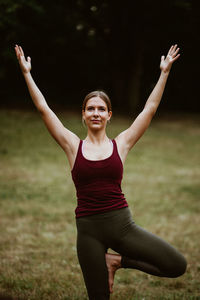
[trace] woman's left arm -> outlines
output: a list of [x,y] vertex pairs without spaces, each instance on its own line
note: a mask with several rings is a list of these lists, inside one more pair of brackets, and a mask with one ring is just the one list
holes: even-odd
[[119,152],[123,162],[124,162],[127,155],[130,150],[140,138],[144,134],[145,130],[149,127],[151,121],[160,103],[170,71],[172,65],[175,60],[177,60],[180,55],[179,53],[179,48],[177,48],[177,45],[173,45],[169,50],[166,58],[162,55],[160,65],[161,73],[159,78],[145,105],[143,110],[137,117],[129,128],[121,133],[116,137],[116,140],[118,147]]

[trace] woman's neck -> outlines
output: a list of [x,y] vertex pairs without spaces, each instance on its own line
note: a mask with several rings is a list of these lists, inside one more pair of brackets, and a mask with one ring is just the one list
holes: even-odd
[[100,144],[108,141],[109,140],[107,136],[105,130],[104,132],[100,131],[98,132],[94,132],[88,131],[88,133],[85,139],[85,141],[95,144]]

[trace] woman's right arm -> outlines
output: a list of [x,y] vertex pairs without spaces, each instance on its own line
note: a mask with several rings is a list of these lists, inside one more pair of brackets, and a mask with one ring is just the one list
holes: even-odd
[[28,56],[26,61],[23,50],[20,46],[16,45],[15,48],[16,55],[19,62],[20,67],[28,88],[31,97],[37,109],[40,113],[48,130],[57,142],[63,149],[66,153],[71,167],[72,168],[75,158],[78,146],[80,139],[76,135],[66,128],[65,128],[61,122],[55,114],[49,107],[44,97],[32,78],[30,71],[31,71],[31,58]]

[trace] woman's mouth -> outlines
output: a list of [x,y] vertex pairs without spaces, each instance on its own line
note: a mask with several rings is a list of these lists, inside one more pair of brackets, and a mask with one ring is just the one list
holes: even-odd
[[91,120],[93,124],[94,123],[97,124],[101,122],[100,120]]

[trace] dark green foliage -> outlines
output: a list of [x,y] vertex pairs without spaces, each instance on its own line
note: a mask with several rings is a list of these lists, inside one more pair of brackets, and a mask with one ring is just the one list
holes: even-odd
[[[140,109],[156,81],[159,73],[160,56],[165,54],[171,44],[178,43],[181,48],[181,57],[174,68],[164,96],[167,100],[161,105],[165,108],[196,110],[200,107],[197,100],[198,70],[195,56],[199,51],[199,2],[194,0],[147,1],[149,0],[119,2],[121,1],[73,0],[44,1],[34,0],[0,0],[0,31],[1,39],[0,58],[1,62],[0,79],[3,84],[0,95],[4,100],[1,106],[19,106],[19,102],[25,106],[24,98],[28,97],[17,67],[14,51],[14,44],[21,44],[24,48],[26,55],[31,55],[34,77],[47,98],[48,102],[64,107],[80,106],[81,100],[89,91],[100,88],[106,90],[113,100],[113,106],[121,110],[132,109]],[[15,103],[11,102],[15,95]]]

